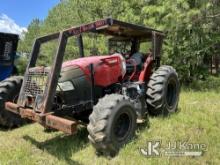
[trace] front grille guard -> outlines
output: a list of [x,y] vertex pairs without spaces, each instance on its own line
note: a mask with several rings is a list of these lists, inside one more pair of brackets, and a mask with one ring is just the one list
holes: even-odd
[[50,75],[50,70],[49,68],[41,67],[35,67],[29,69],[25,76],[24,83],[23,81],[24,87],[22,91],[21,90],[22,100],[22,106],[25,107],[33,108],[35,111],[42,112],[43,107],[43,101],[45,97],[44,95],[47,88],[49,73]]
[[44,69],[45,68],[40,68],[40,70],[37,69],[39,68],[33,68],[29,69],[29,72],[28,72],[26,81],[23,83],[25,83],[24,88],[24,94],[25,96],[36,97],[38,95],[43,95],[44,92],[47,84],[48,77],[49,71]]
[[[27,108],[31,108],[35,111],[38,112],[37,111],[43,114],[49,113],[51,111],[54,98],[58,81],[59,76],[61,69],[64,54],[68,36],[63,32],[60,32],[42,37],[36,39],[33,47],[30,60],[27,66],[27,67],[22,85],[17,104],[18,104],[19,107]],[[58,47],[56,51],[56,55],[54,57],[53,63],[51,67],[49,68],[36,66],[36,64],[39,54],[42,43],[43,44],[50,41],[54,40],[58,38]],[[33,104],[27,106],[27,105],[29,101]],[[33,99],[35,100],[30,100]]]

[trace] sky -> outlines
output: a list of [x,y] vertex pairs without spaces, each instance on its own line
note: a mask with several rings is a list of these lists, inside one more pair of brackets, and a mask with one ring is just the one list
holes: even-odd
[[45,19],[48,14],[48,11],[54,6],[59,3],[60,0],[1,0],[0,9],[0,32],[4,32],[15,33],[20,35],[23,31],[27,31],[27,28],[30,23],[34,18],[38,18],[42,20]]

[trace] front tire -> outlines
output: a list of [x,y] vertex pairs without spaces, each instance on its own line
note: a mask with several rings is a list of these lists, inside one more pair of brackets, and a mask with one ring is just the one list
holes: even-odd
[[157,70],[155,71],[150,78],[150,80],[147,87],[147,93],[146,91],[147,96],[147,100],[146,100],[148,108],[149,114],[154,115],[160,115],[167,116],[168,114],[176,112],[178,104],[179,98],[180,85],[179,84],[178,76],[174,68],[170,66],[162,66]]
[[136,128],[136,122],[137,116],[134,107],[130,101],[122,95],[116,94],[110,94],[112,95],[107,95],[101,99],[100,99],[98,103],[94,106],[93,111],[89,118],[90,121],[87,127],[89,134],[88,138],[97,151],[97,153],[110,156],[115,156],[121,147],[125,144],[134,136]]
[[16,102],[19,94],[23,79],[21,76],[14,76],[9,78],[8,78],[1,82],[0,83],[0,125],[5,127],[7,128],[11,128],[20,126],[27,122],[26,121],[26,120],[21,118],[19,115],[13,113],[6,110],[5,109],[5,102],[7,101]]

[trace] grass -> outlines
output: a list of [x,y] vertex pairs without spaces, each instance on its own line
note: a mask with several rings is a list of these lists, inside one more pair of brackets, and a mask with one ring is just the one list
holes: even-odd
[[[132,164],[130,165],[137,164],[159,164],[163,165],[170,164],[220,164],[220,93],[217,91],[220,86],[213,89],[209,87],[208,91],[204,88],[199,90],[185,89],[181,92],[179,107],[179,112],[167,118],[150,118],[149,120],[150,126],[140,126],[137,131],[137,135],[135,139],[121,149],[118,155],[111,159],[96,156],[93,148],[88,141],[87,136],[87,132],[85,128],[81,128],[77,134],[73,136],[67,136],[60,132],[45,133],[40,125],[36,124],[32,124],[16,129],[10,131],[0,130],[0,164],[10,164],[15,165],[26,164],[30,165],[35,164],[88,164]],[[173,141],[186,141],[192,143],[204,143],[207,145],[207,149],[201,157],[167,157],[163,156],[154,158],[148,158],[141,155],[138,149],[140,147],[146,147],[146,141],[151,140],[158,140],[159,138],[162,142]]]

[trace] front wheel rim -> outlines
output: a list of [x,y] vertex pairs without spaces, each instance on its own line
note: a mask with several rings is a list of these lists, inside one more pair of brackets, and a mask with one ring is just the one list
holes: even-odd
[[122,141],[126,139],[129,134],[129,132],[131,128],[131,122],[132,124],[131,118],[128,113],[121,113],[117,118],[113,129],[114,133],[114,135],[118,141]]

